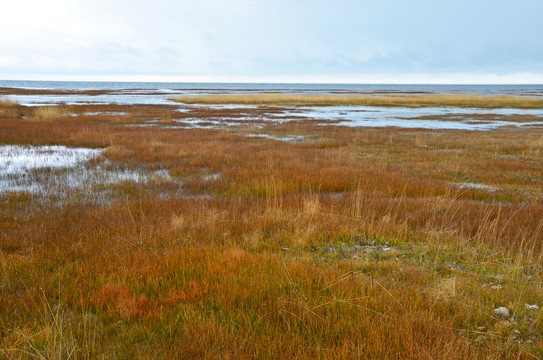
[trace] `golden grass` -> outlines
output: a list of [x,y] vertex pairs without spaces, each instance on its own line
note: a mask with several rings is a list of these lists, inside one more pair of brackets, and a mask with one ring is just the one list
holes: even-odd
[[5,98],[4,99],[0,98],[0,117],[14,117],[18,115],[18,109],[20,106],[18,103],[9,99]]
[[214,95],[192,96],[179,96],[172,99],[178,102],[192,104],[239,104],[262,105],[287,105],[310,106],[354,105],[377,106],[399,106],[418,107],[443,106],[497,108],[504,107],[520,108],[543,107],[543,98],[532,97],[464,95],[441,95],[395,96],[391,95],[377,96],[333,95],[309,95],[287,94],[248,94],[244,95]]
[[7,99],[1,99],[0,97],[0,109],[9,108],[13,108],[19,105],[18,103],[12,100],[5,98]]
[[43,120],[54,120],[58,119],[63,116],[67,113],[65,109],[59,106],[41,106],[34,109],[34,116],[36,119]]
[[[543,131],[537,128],[478,132],[381,129],[352,129],[299,124],[269,125],[261,130],[280,135],[302,134],[312,141],[293,144],[243,136],[243,130],[179,130],[126,127],[105,117],[60,117],[54,124],[9,118],[0,122],[0,142],[105,147],[104,155],[111,163],[137,169],[166,169],[180,183],[156,185],[117,184],[111,203],[57,202],[18,194],[0,194],[0,354],[7,358],[154,358],[223,358],[452,359],[524,358],[543,357],[543,318],[538,310],[528,310],[524,304],[542,305],[543,165],[541,158]],[[138,116],[169,120],[170,109],[138,109]],[[493,316],[494,307],[507,306],[516,319],[508,323]],[[501,189],[494,192],[454,185],[466,182],[485,184]],[[166,188],[180,184],[183,192],[165,197]]]

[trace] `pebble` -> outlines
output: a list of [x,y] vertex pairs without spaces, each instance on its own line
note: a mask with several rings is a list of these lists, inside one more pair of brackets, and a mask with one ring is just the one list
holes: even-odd
[[538,305],[534,304],[535,305],[525,304],[526,308],[526,309],[531,310],[535,310],[539,309]]
[[499,307],[495,309],[494,310],[494,314],[499,317],[507,319],[508,318],[511,316],[509,310],[505,307]]

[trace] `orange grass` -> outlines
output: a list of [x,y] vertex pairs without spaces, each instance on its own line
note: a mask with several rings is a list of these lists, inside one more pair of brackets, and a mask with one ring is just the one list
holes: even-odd
[[[538,310],[527,310],[525,304],[539,304],[541,298],[543,219],[543,133],[540,129],[479,132],[379,129],[352,129],[316,126],[308,122],[270,125],[260,130],[279,135],[304,134],[308,142],[292,143],[243,136],[243,130],[175,130],[121,126],[151,116],[170,124],[171,108],[142,107],[123,117],[105,116],[60,117],[48,123],[11,117],[0,121],[0,142],[104,147],[104,157],[115,164],[146,170],[165,168],[182,184],[183,194],[165,197],[142,185],[117,184],[118,196],[109,203],[100,204],[39,202],[25,194],[1,194],[0,208],[0,354],[9,359],[40,358],[124,358],[129,359],[214,358],[467,359],[543,357],[543,321]],[[514,321],[505,322],[493,316],[493,308],[506,305],[514,315]],[[492,185],[497,191],[458,187],[465,182]]]

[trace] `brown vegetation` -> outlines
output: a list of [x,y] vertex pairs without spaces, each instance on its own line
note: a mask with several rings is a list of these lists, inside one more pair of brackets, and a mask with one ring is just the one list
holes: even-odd
[[[0,193],[0,354],[7,358],[165,359],[178,358],[241,358],[484,359],[488,358],[523,359],[543,357],[543,318],[538,310],[528,310],[524,304],[541,304],[543,217],[543,130],[536,128],[477,132],[325,127],[305,121],[266,125],[258,131],[276,135],[303,134],[308,141],[296,143],[245,137],[247,128],[219,130],[128,127],[154,117],[167,126],[172,122],[172,108],[156,106],[124,108],[112,104],[92,111],[127,111],[127,115],[83,115],[89,108],[66,107],[66,112],[81,115],[53,117],[48,123],[13,114],[0,116],[0,143],[59,144],[107,148],[103,155],[112,163],[145,170],[166,169],[182,187],[182,193],[170,197],[136,184],[115,184],[116,197],[107,203],[38,201],[27,193]],[[493,315],[494,307],[508,306],[515,320],[500,320]],[[458,184],[484,184],[493,188],[462,187]]]

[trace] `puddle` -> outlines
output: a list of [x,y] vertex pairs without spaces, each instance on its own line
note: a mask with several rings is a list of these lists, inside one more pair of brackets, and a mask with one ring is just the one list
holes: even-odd
[[102,150],[83,148],[70,148],[63,146],[29,146],[8,145],[4,146],[0,146],[0,177],[16,175],[21,176],[25,176],[35,170],[46,169],[57,169],[74,167],[79,164],[87,161],[101,154]]
[[215,128],[241,126],[251,124],[256,121],[260,121],[262,120],[257,118],[251,117],[229,117],[225,118],[209,117],[203,118],[193,118],[175,119],[173,120],[175,123],[184,125],[185,128]]
[[28,146],[8,145],[0,147],[0,195],[10,192],[25,192],[37,197],[56,197],[60,199],[66,199],[72,196],[82,196],[88,200],[104,201],[109,197],[111,190],[108,185],[122,184],[128,182],[135,184],[157,184],[167,182],[174,183],[167,170],[148,171],[142,170],[123,169],[114,166],[106,161],[96,164],[88,162],[102,154],[103,149],[71,148],[63,146]]
[[248,137],[257,138],[263,138],[280,141],[287,142],[301,142],[305,140],[305,136],[301,135],[296,135],[276,136],[268,134],[247,134],[244,136]]
[[215,181],[221,178],[221,174],[219,173],[212,173],[214,174],[205,175],[203,178],[204,181]]
[[194,109],[199,109],[222,110],[234,110],[238,109],[242,110],[253,109],[257,109],[261,106],[257,105],[247,104],[182,104],[185,108],[180,109],[177,111],[185,112]]
[[235,118],[230,117],[222,119],[223,118],[209,117],[204,118],[194,118],[174,119],[172,120],[174,124],[167,124],[161,123],[161,120],[151,120],[138,124],[127,124],[124,126],[133,127],[140,127],[181,130],[186,129],[212,129],[216,130],[234,127],[249,126],[253,128],[262,128],[263,124],[254,123],[263,119],[251,118],[243,118],[239,117]]
[[87,116],[99,116],[97,115],[106,116],[124,116],[129,114],[126,112],[116,112],[112,111],[108,112],[109,111],[105,111],[101,112],[85,112],[80,115]]
[[465,182],[463,183],[459,183],[455,184],[458,188],[463,189],[476,189],[485,191],[490,192],[497,192],[501,191],[501,189],[488,185],[475,183],[469,182]]

